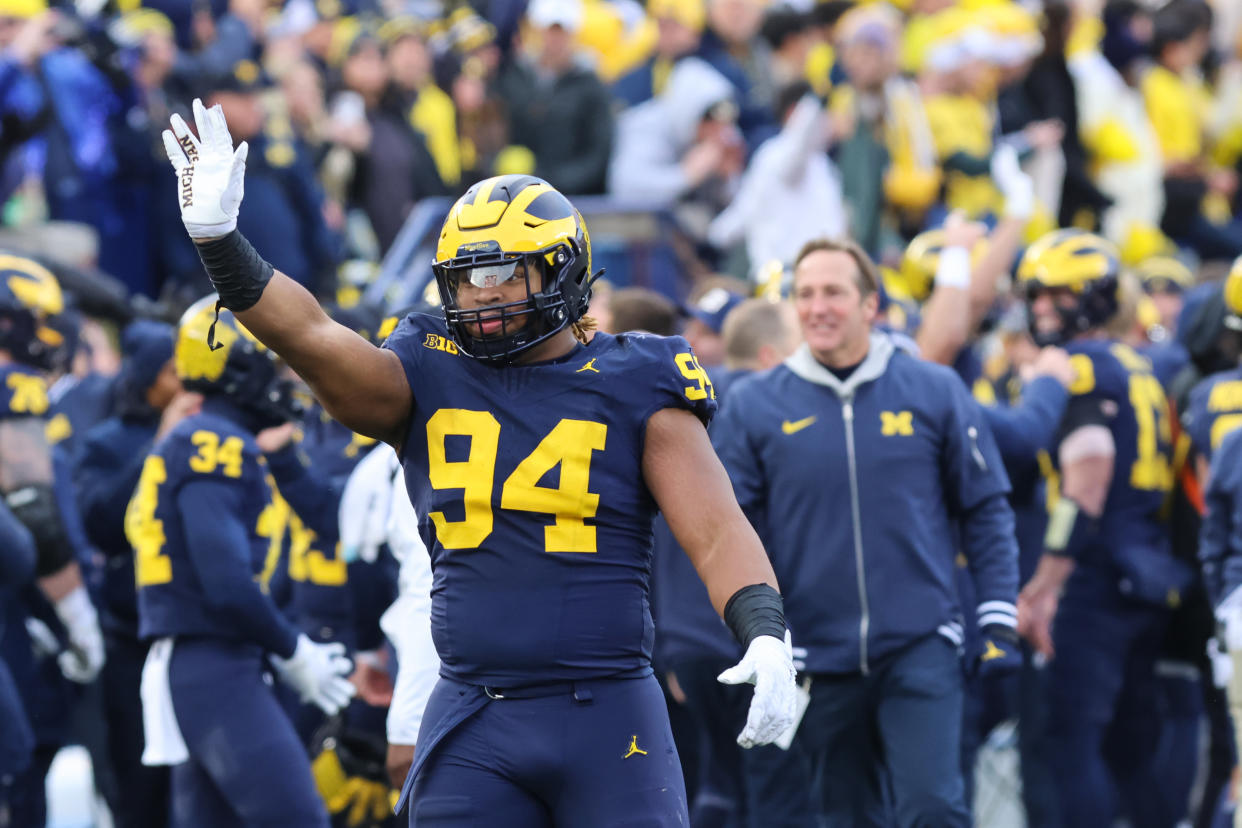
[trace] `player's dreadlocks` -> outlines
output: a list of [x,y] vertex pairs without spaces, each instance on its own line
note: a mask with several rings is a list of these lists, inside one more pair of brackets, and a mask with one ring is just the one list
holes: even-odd
[[598,330],[598,325],[597,320],[593,317],[589,315],[585,315],[571,325],[571,330],[575,338],[581,343],[585,345],[590,341],[589,333]]

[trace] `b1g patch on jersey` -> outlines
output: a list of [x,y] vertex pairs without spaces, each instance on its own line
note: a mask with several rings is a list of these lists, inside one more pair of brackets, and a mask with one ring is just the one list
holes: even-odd
[[459,352],[457,345],[450,338],[433,333],[427,333],[423,343],[424,347],[434,350],[442,351],[456,356]]

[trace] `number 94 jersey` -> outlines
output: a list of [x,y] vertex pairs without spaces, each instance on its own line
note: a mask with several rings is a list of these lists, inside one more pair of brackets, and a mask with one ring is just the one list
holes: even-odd
[[1160,549],[1168,546],[1168,528],[1158,516],[1174,480],[1171,465],[1171,422],[1167,401],[1161,385],[1151,371],[1150,361],[1127,345],[1105,340],[1088,340],[1066,346],[1076,375],[1070,387],[1071,401],[1061,425],[1060,440],[1082,425],[1099,424],[1109,427],[1115,444],[1114,473],[1097,537],[1112,549],[1141,546]]
[[434,572],[432,630],[444,674],[458,680],[495,687],[649,673],[653,631],[648,597],[655,504],[641,474],[644,437],[648,417],[665,408],[687,408],[706,424],[717,409],[714,388],[683,338],[600,334],[565,357],[548,363],[494,367],[459,354],[440,318],[411,313],[384,344],[400,356],[413,393],[413,412],[401,456],[412,504],[423,520]]

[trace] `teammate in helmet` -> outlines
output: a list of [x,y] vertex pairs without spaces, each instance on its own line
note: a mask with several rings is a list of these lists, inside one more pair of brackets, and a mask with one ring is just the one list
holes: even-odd
[[342,676],[350,667],[340,644],[316,645],[284,618],[266,593],[267,567],[280,551],[288,508],[277,494],[254,435],[300,415],[291,381],[281,377],[276,357],[226,311],[216,320],[212,347],[206,341],[215,302],[213,295],[190,307],[180,322],[173,361],[184,388],[203,394],[202,410],[180,421],[147,457],[125,516],[125,532],[134,551],[140,638],[152,642],[143,674],[142,691],[146,741],[144,764],[171,764],[172,826],[277,825],[329,826],[327,815],[314,787],[305,749],[262,674],[268,657],[280,678],[307,700],[333,714],[349,701],[353,688]]
[[[71,516],[64,512],[63,488],[70,482],[57,468],[47,436],[49,401],[46,373],[62,337],[47,323],[64,309],[64,298],[54,274],[32,259],[0,252],[0,491],[12,513],[32,535],[37,553],[35,574],[40,594],[28,592],[4,602],[7,618],[6,659],[23,650],[11,665],[40,745],[58,744],[65,736],[49,719],[64,721],[69,693],[56,679],[41,672],[33,662],[24,624],[26,617],[41,614],[42,597],[48,599],[66,632],[67,647],[57,658],[62,675],[77,683],[91,683],[104,663],[104,647],[96,611],[85,588],[70,524]],[[13,784],[12,817],[17,824],[42,824],[45,820],[44,778],[51,759],[33,762]]]
[[[1057,657],[1051,662],[1049,739],[1064,826],[1110,825],[1119,807],[1118,785],[1146,784],[1142,768],[1120,767],[1104,749],[1105,735],[1121,721],[1122,732],[1132,735],[1157,699],[1154,664],[1164,638],[1170,607],[1179,604],[1193,573],[1172,555],[1167,526],[1159,513],[1172,484],[1169,411],[1163,390],[1151,371],[1150,362],[1131,348],[1108,338],[1103,329],[1118,309],[1119,256],[1112,244],[1093,234],[1073,229],[1053,231],[1029,247],[1018,268],[1018,279],[1029,303],[1031,334],[1039,345],[1064,345],[1076,372],[1053,457],[1059,468],[1060,485],[1044,539],[1044,554],[1018,601],[1022,628],[1040,652]],[[1159,788],[1148,784],[1149,797]],[[1130,808],[1139,801],[1127,795]]]
[[222,114],[196,103],[197,139],[176,115],[164,143],[182,186],[182,218],[225,305],[308,382],[328,412],[349,428],[398,447],[415,510],[431,518],[427,530],[435,581],[432,621],[443,677],[428,702],[405,794],[413,793],[410,819],[462,826],[503,817],[508,826],[611,824],[626,820],[674,826],[687,823],[685,794],[661,692],[652,675],[649,588],[652,518],[659,507],[706,583],[711,599],[747,650],[722,680],[757,685],[746,727],[738,738],[744,746],[775,740],[793,722],[794,672],[775,577],[755,534],[737,505],[703,426],[715,410],[714,389],[683,339],[586,333],[592,271],[590,241],[582,218],[563,195],[538,178],[508,175],[477,183],[453,206],[440,236],[435,267],[445,318],[411,313],[379,349],[329,319],[307,292],[266,264],[235,229],[247,147],[234,147]]

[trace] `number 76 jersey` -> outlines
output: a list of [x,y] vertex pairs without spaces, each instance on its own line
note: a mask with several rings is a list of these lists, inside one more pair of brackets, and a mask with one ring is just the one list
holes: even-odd
[[654,502],[641,474],[645,427],[651,415],[664,408],[684,408],[707,423],[716,410],[715,389],[681,337],[600,334],[565,357],[548,363],[494,367],[458,353],[440,318],[411,313],[384,344],[401,358],[413,395],[413,413],[400,455],[413,505],[422,517],[433,570],[432,633],[446,675],[462,681],[498,687],[602,677],[635,677],[649,674],[653,633],[649,597]]

